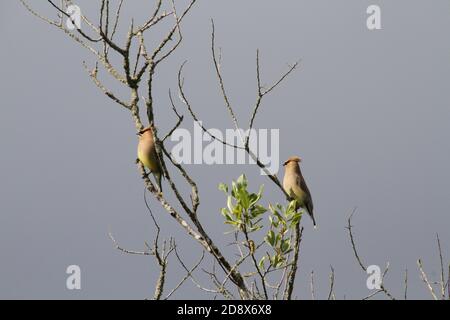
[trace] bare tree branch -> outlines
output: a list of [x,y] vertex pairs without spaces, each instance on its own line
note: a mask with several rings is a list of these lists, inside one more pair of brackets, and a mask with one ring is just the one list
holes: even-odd
[[[157,156],[161,164],[164,175],[176,199],[173,203],[155,187],[142,163],[138,162],[138,170],[142,176],[145,187],[176,222],[213,257],[225,274],[224,280],[220,280],[214,269],[211,278],[217,289],[209,292],[221,294],[228,298],[234,297],[225,286],[228,281],[232,282],[237,288],[242,299],[269,297],[266,286],[277,290],[276,297],[285,277],[287,294],[291,297],[297,269],[302,229],[298,225],[295,234],[294,253],[291,262],[279,268],[260,269],[257,263],[255,252],[262,244],[254,250],[249,245],[249,252],[245,255],[237,243],[241,254],[238,260],[230,263],[206,232],[197,215],[200,199],[197,184],[189,175],[183,166],[175,161],[163,144],[181,124],[183,117],[178,113],[170,93],[169,98],[173,110],[177,117],[176,125],[161,139],[158,137],[154,112],[153,83],[156,67],[178,48],[183,38],[181,22],[197,1],[191,0],[186,8],[178,14],[175,2],[171,0],[171,12],[162,11],[162,0],[156,1],[156,7],[151,15],[144,23],[136,28],[132,19],[124,43],[115,40],[124,1],[119,1],[114,13],[109,0],[101,0],[98,27],[82,13],[81,17],[95,36],[90,36],[78,28],[76,32],[71,32],[62,25],[65,16],[76,26],[74,19],[67,14],[66,8],[72,1],[61,1],[59,7],[53,1],[47,0],[58,14],[59,21],[53,21],[35,12],[24,0],[20,0],[27,10],[39,18],[63,31],[70,37],[93,54],[97,60],[94,70],[89,70],[85,61],[83,65],[96,86],[113,101],[129,110],[136,128],[139,132],[144,126],[140,113],[139,92],[143,75],[148,75],[146,86],[147,96],[144,100],[148,122],[152,130],[156,146]],[[277,87],[296,67],[298,63],[294,65],[267,89],[261,84],[259,59],[259,50],[257,54],[257,69],[258,97],[255,107],[252,111],[248,136],[244,137],[238,125],[238,121],[226,91],[220,68],[221,57],[216,55],[214,23],[212,20],[211,50],[216,73],[226,107],[239,134],[243,146],[234,145],[210,135],[212,139],[237,149],[244,149],[278,187],[284,195],[288,197],[276,175],[272,175],[250,148],[248,143],[252,128],[263,97]],[[160,228],[144,195],[145,202],[157,230],[153,246],[149,246],[143,251],[128,250],[120,246],[110,232],[109,236],[117,249],[125,253],[155,256],[160,268],[160,274],[155,288],[154,299],[160,299],[163,293],[169,255],[174,251],[181,264],[185,267],[177,253],[175,240],[171,239],[159,244]],[[175,21],[166,34],[157,44],[153,51],[147,51],[144,33],[170,15]],[[102,64],[106,71],[129,90],[129,101],[122,100],[102,83],[98,77],[98,61]],[[190,203],[182,196],[178,185],[174,183],[165,162],[166,156],[191,188]],[[184,63],[178,73],[178,85],[181,99],[194,119],[199,122],[184,93],[181,73]],[[187,273],[178,284],[166,297],[169,298],[189,277],[196,283],[192,275],[203,259],[203,253],[200,261],[190,269],[185,268]],[[271,286],[266,277],[269,273],[283,269],[283,275],[278,285]],[[255,265],[256,271],[242,275],[239,269],[247,259]],[[109,60],[110,48],[123,60],[120,68],[116,69]],[[263,294],[255,281],[251,283],[256,272],[260,275]],[[250,244],[251,240],[246,233],[246,243]],[[202,130],[209,133],[203,125]],[[189,217],[184,220],[184,213]],[[247,281],[251,284],[249,288]]]
[[[347,228],[348,230],[353,252],[356,259],[358,263],[364,272],[367,272],[367,268],[362,262],[357,251],[352,230],[351,220],[353,216],[356,211],[356,208],[354,208],[351,214],[348,219],[348,223]],[[380,289],[389,299],[394,300],[396,299],[392,296],[392,295],[385,287],[383,281],[380,285]],[[383,279],[384,281],[384,277],[388,271],[389,267],[389,263],[388,263],[385,270],[383,274]]]
[[187,98],[183,88],[183,83],[182,72],[184,67],[187,62],[186,60],[180,67],[178,74],[178,87],[179,91],[180,99],[186,107],[191,115],[191,116],[196,123],[200,126],[202,130],[206,133],[213,139],[217,141],[218,141],[224,145],[232,147],[236,149],[244,149],[244,147],[238,146],[227,142],[222,139],[221,139],[210,133],[210,131],[204,127],[202,123],[194,112],[188,99]]
[[294,255],[291,268],[288,274],[287,281],[287,283],[285,293],[285,298],[286,300],[290,300],[292,296],[293,289],[294,289],[296,273],[297,273],[299,254],[299,250],[302,238],[303,231],[303,227],[300,228],[300,226],[298,223],[295,228],[294,237]]
[[425,283],[430,293],[434,300],[438,300],[438,299],[431,284],[430,283],[426,274],[424,270],[423,271],[423,267],[421,259],[418,259],[417,262],[418,267],[420,272],[422,281]]
[[116,95],[114,94],[105,87],[99,80],[97,76],[98,74],[98,65],[97,63],[93,70],[89,70],[88,66],[87,66],[86,62],[83,61],[83,65],[86,71],[89,75],[93,81],[96,86],[107,96],[115,102],[121,105],[127,109],[130,110],[131,108],[130,104],[123,101],[116,97]]
[[[220,64],[218,58],[217,60],[215,45],[215,27],[214,22],[215,21],[211,20],[212,27],[211,40],[211,46],[212,54],[214,65],[222,94],[226,107],[231,117],[233,123],[236,129],[238,129],[240,134],[241,134],[240,129],[237,118],[232,107],[225,89],[223,78],[220,69]],[[242,137],[241,135],[241,140],[244,141]]]
[[441,295],[442,300],[445,300],[446,295],[445,290],[445,279],[444,268],[443,259],[439,234],[436,234],[438,248],[440,263],[440,271],[441,271],[440,275],[440,279]]
[[334,269],[331,265],[330,267],[331,271],[330,276],[330,288],[327,300],[329,300],[333,299],[334,294],[333,292],[334,288],[335,274]]
[[353,247],[353,252],[361,268],[366,272],[368,270],[362,262],[356,249],[356,245],[354,239],[353,234],[351,231],[352,226],[351,225],[351,220],[353,216],[356,211],[356,208],[354,208],[351,214],[348,219],[348,224],[347,228],[349,231],[349,236],[351,241],[352,249]]
[[448,296],[449,301],[450,299],[450,265],[449,263],[448,270],[448,277],[447,284]]
[[[249,246],[249,252],[254,266],[261,280],[261,284],[263,289],[264,297],[267,301],[268,297],[268,294],[266,285],[266,281],[265,277],[260,269],[258,265],[258,263],[256,260],[255,253]],[[246,242],[249,244],[250,240],[246,227],[247,222],[245,221],[244,220],[243,228],[243,232],[245,236]]]
[[123,253],[137,255],[150,255],[152,254],[148,251],[138,251],[126,249],[120,246],[117,242],[113,236],[111,231],[109,231],[108,234],[109,237],[113,243],[116,249],[123,252]]
[[[49,0],[47,0],[54,8],[69,19],[72,23],[72,24],[80,35],[84,38],[92,42],[98,42],[102,40],[100,38],[96,39],[94,39],[84,33],[76,24],[75,20],[68,14],[63,10],[56,5],[53,1]],[[25,2],[23,0],[19,0],[23,3]]]
[[[261,84],[260,67],[260,55],[258,49],[256,55],[256,61],[257,87],[257,99],[248,125],[249,131],[253,128],[255,118],[260,107],[263,97],[274,89],[291,73],[295,70],[299,63],[297,62],[293,65],[289,67],[289,70],[282,75],[269,89],[265,90]],[[247,148],[249,143],[250,137],[250,133],[246,138],[245,144]]]
[[[174,52],[178,47],[182,40],[181,30],[180,28],[180,24],[186,15],[191,9],[197,0],[191,0],[190,4],[186,8],[179,18],[178,18],[176,14],[174,2],[172,0],[173,10],[173,14],[176,21],[174,26],[163,40],[159,45],[154,51],[151,57],[152,61],[154,61],[154,66],[158,65],[162,61]],[[167,52],[157,59],[158,54],[161,52],[177,30],[179,34],[179,38],[175,45]]]
[[[183,278],[169,293],[165,298],[165,300],[170,298],[183,284],[186,280],[190,278],[193,273],[198,267],[200,265],[204,258],[204,251],[202,251],[202,254],[200,258],[196,264],[189,270],[188,270],[186,275]],[[178,254],[177,257],[179,258]]]
[[187,233],[200,243],[207,251],[212,253],[224,270],[231,271],[231,280],[239,287],[244,298],[247,298],[247,289],[241,274],[232,269],[230,264],[212,241],[207,235],[202,226],[194,216],[191,216],[191,221],[194,217],[194,222],[199,230],[198,234],[179,214],[176,209],[169,204],[161,193],[155,187],[148,177],[142,164],[139,162],[139,168],[143,177],[146,187],[155,197],[169,214],[171,216],[185,229]]
[[315,300],[316,299],[315,295],[315,291],[314,276],[314,271],[312,270],[310,274],[310,286],[311,296],[312,300]]
[[164,137],[164,138],[160,140],[163,142],[168,138],[171,137],[175,130],[180,126],[182,122],[184,117],[178,113],[172,97],[171,91],[169,88],[169,98],[172,108],[178,119],[176,124],[174,126]]
[[119,22],[120,15],[123,3],[124,0],[120,0],[119,4],[116,11],[114,24],[113,25],[112,31],[110,37],[110,38],[112,41],[116,33]]
[[157,18],[157,17],[162,5],[162,0],[158,0],[156,7],[151,17],[143,26],[138,28],[138,32],[143,32],[148,29]]
[[363,298],[362,300],[368,300],[370,299],[379,293],[383,292],[383,290],[379,289],[381,290],[377,290],[369,295]]
[[404,285],[404,299],[407,300],[408,286],[408,270],[409,269],[405,268]]
[[160,300],[162,296],[164,288],[167,269],[167,263],[168,258],[171,253],[176,247],[176,245],[173,239],[170,239],[169,243],[166,247],[166,241],[164,241],[163,246],[162,253],[160,254],[158,250],[155,250],[155,255],[157,259],[158,263],[160,267],[160,272],[157,283],[155,287],[154,298],[154,300]]
[[185,270],[191,279],[192,282],[200,289],[206,292],[215,294],[217,293],[221,293],[218,291],[213,289],[209,289],[204,287],[198,283],[198,282],[194,277],[181,258],[177,250],[175,248],[175,254],[178,260],[181,265]]

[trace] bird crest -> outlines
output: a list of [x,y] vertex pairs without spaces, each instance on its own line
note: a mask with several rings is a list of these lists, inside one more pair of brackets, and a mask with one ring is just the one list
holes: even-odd
[[303,160],[299,157],[297,156],[293,156],[289,158],[284,162],[283,166],[285,166],[289,163],[291,162],[295,162],[299,163]]

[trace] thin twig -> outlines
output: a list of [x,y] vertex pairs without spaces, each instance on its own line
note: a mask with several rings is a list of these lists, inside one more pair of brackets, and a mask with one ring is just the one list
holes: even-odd
[[[265,95],[269,93],[273,90],[291,73],[295,70],[299,63],[299,61],[289,67],[288,71],[283,74],[275,83],[266,90],[264,90],[261,84],[260,65],[260,59],[259,50],[257,50],[256,57],[256,68],[257,88],[257,99],[253,109],[248,128],[249,128],[249,133],[253,127],[255,118],[259,109],[261,105],[262,100]],[[246,138],[246,142],[245,143],[247,147],[249,142],[250,137],[250,133]]]
[[373,297],[379,293],[383,292],[383,290],[379,289],[381,290],[378,290],[363,298],[362,300],[368,300]]
[[84,68],[89,75],[96,86],[107,96],[115,102],[129,110],[131,109],[131,105],[129,103],[125,102],[118,98],[101,83],[97,76],[98,74],[98,65],[97,63],[93,70],[89,70],[88,66],[87,65],[83,60],[83,64]]
[[181,258],[179,254],[177,249],[175,247],[175,255],[181,265],[185,270],[191,279],[192,282],[200,289],[206,292],[211,293],[220,293],[216,290],[206,288],[199,284],[197,280],[194,277]]
[[408,286],[408,270],[406,267],[405,269],[404,286],[404,299],[407,300]]
[[315,300],[315,291],[314,276],[314,272],[312,269],[310,276],[310,284],[311,296],[312,300]]
[[440,263],[440,272],[441,270],[440,276],[440,280],[441,296],[442,300],[445,300],[446,295],[445,290],[445,279],[444,268],[443,259],[439,234],[436,234],[438,248]]
[[425,283],[430,293],[434,300],[438,300],[438,299],[434,291],[434,289],[430,283],[426,274],[424,270],[423,271],[423,267],[421,259],[420,259],[416,261],[420,272],[422,281]]
[[113,236],[112,232],[110,231],[109,230],[108,235],[109,237],[113,243],[116,249],[123,252],[123,253],[135,255],[147,255],[145,256],[151,255],[151,252],[147,251],[138,251],[126,249],[120,246]]
[[188,99],[184,91],[183,86],[184,83],[182,75],[183,69],[187,61],[184,61],[180,67],[178,73],[178,83],[179,95],[180,99],[182,102],[186,107],[194,121],[199,125],[201,129],[213,139],[223,144],[224,145],[232,147],[236,149],[244,149],[244,147],[232,144],[212,134],[209,130],[204,127],[202,123],[194,112]]
[[50,0],[47,0],[54,8],[69,19],[74,27],[76,28],[77,32],[81,35],[86,39],[92,42],[97,42],[101,41],[101,38],[95,39],[92,38],[83,32],[76,24],[75,20],[68,14],[63,10],[56,5],[55,3]]
[[300,229],[300,222],[295,226],[294,237],[294,255],[291,268],[288,274],[285,292],[285,298],[286,300],[290,300],[292,296],[293,288],[294,290],[295,281],[298,265],[299,254],[299,250],[302,238],[303,230],[303,225]]
[[[226,107],[230,115],[234,125],[236,129],[240,130],[239,129],[238,121],[230,102],[228,96],[226,92],[224,83],[222,75],[220,69],[220,65],[217,58],[216,54],[215,43],[215,27],[214,22],[211,18],[212,31],[211,36],[211,45],[212,55],[217,77],[219,81],[220,89],[221,89],[223,98],[225,102]],[[242,137],[241,136],[241,140],[244,141]]]
[[448,277],[447,284],[448,296],[449,301],[450,299],[450,265],[449,263],[448,270]]
[[178,119],[176,124],[174,126],[161,140],[163,142],[173,134],[176,129],[180,126],[184,118],[183,115],[180,115],[177,110],[172,97],[171,91],[169,88],[169,98],[172,108]]
[[353,216],[356,211],[356,208],[354,208],[351,214],[348,219],[348,224],[347,228],[349,231],[349,236],[350,238],[353,251],[354,254],[361,268],[366,272],[367,270],[366,266],[362,263],[361,258],[360,258],[356,248],[356,246],[353,235],[352,231],[351,220]]
[[330,276],[330,288],[327,300],[331,300],[334,294],[333,293],[334,288],[335,274],[334,269],[331,265],[330,268],[331,269]]
[[189,270],[188,270],[186,274],[183,278],[167,295],[164,299],[166,300],[170,298],[172,295],[174,293],[182,286],[185,281],[191,277],[192,273],[196,270],[203,260],[204,258],[204,251],[202,251],[202,254],[200,258],[196,264]]
[[[265,277],[260,269],[257,261],[255,256],[255,252],[250,249],[252,248],[249,248],[249,252],[255,268],[260,277],[264,295],[264,297],[267,301],[268,298],[268,294],[266,286],[266,281]],[[244,221],[243,228],[243,232],[247,243],[251,242],[250,241],[246,226],[247,222],[248,221]]]
[[[348,219],[347,229],[348,229],[350,239],[354,255],[358,263],[364,272],[367,272],[367,267],[363,264],[361,259],[356,248],[356,244],[354,238],[352,229],[351,220],[353,216],[356,211],[356,208],[354,208],[351,214]],[[392,295],[386,288],[384,285],[383,281],[380,285],[380,289],[389,299],[394,300],[396,299],[392,296]],[[384,272],[383,275],[383,280],[388,271],[389,269],[389,262],[388,262]]]

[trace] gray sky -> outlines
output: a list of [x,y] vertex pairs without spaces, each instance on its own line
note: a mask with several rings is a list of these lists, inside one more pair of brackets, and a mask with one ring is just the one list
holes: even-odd
[[[362,298],[370,293],[366,287],[366,278],[353,257],[345,227],[347,215],[357,206],[354,224],[360,254],[366,264],[391,265],[385,284],[395,296],[401,297],[404,268],[409,268],[410,298],[430,298],[417,272],[416,259],[422,258],[431,280],[439,280],[439,267],[435,238],[439,232],[447,264],[449,260],[450,152],[448,140],[450,113],[450,43],[446,30],[450,30],[450,2],[441,0],[355,1],[315,1],[200,0],[184,23],[182,48],[159,68],[155,87],[156,115],[160,132],[167,132],[176,119],[169,109],[167,90],[176,88],[176,72],[182,61],[189,60],[185,70],[186,91],[206,126],[224,130],[232,127],[222,103],[212,68],[210,53],[210,18],[215,18],[218,44],[222,47],[224,77],[238,116],[247,122],[255,96],[255,49],[260,48],[263,80],[269,83],[287,69],[287,63],[301,59],[301,67],[266,100],[256,121],[257,128],[280,128],[280,160],[296,154],[303,158],[303,171],[312,192],[319,229],[314,232],[309,218],[304,218],[305,229],[296,294],[300,299],[309,299],[309,274],[314,268],[318,298],[326,298],[330,263],[336,270],[336,293],[338,298]],[[153,241],[154,230],[143,202],[143,185],[134,165],[136,141],[134,126],[128,113],[103,95],[92,83],[82,67],[83,59],[92,64],[93,57],[59,31],[33,17],[16,1],[2,1],[0,5],[1,69],[0,148],[0,298],[106,298],[144,298],[152,296],[158,270],[153,258],[124,255],[115,250],[107,235],[109,225],[120,243],[127,248],[144,249],[144,241]],[[219,208],[225,206],[225,197],[215,186],[246,173],[254,189],[265,183],[264,203],[284,201],[277,189],[252,165],[211,166],[190,164],[189,169],[201,187],[200,218],[219,245],[225,246],[229,241]],[[178,239],[181,254],[190,265],[201,255],[201,249],[152,199],[151,204],[167,236],[172,235]],[[366,8],[371,4],[381,5],[383,30],[369,31],[366,27]],[[70,291],[65,288],[66,266],[78,264],[82,272],[82,289]],[[126,6],[124,27],[133,15],[138,22],[143,22],[147,6],[134,1]],[[187,283],[175,298],[206,298],[210,297]],[[168,282],[168,290],[179,281],[180,268],[173,261],[169,271],[173,276]],[[86,15],[98,17],[91,1],[77,1]],[[117,92],[127,93],[111,80],[105,83]],[[49,12],[45,1],[35,7]],[[193,130],[190,118],[182,127]],[[208,278],[198,275],[204,285],[209,286]]]

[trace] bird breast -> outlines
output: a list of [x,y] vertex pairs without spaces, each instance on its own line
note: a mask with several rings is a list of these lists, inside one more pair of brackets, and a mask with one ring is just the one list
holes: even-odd
[[304,202],[306,197],[306,193],[301,189],[300,184],[301,177],[296,174],[286,174],[283,181],[283,187],[290,197],[297,200],[299,204],[299,205],[303,205]]
[[138,150],[138,157],[141,162],[148,168],[153,172],[158,171],[159,167],[158,169],[156,158],[156,153],[154,144],[152,139],[151,139],[144,137],[139,141]]

